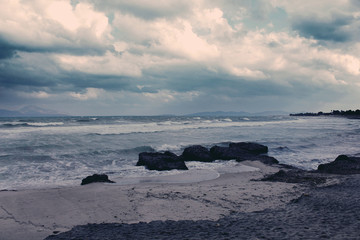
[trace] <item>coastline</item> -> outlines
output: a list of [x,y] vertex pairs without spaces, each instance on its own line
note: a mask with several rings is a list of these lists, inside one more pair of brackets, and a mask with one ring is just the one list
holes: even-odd
[[49,235],[67,231],[76,226],[91,223],[99,224],[108,223],[130,224],[144,222],[173,220],[177,221],[181,220],[200,221],[204,220],[215,221],[235,213],[241,212],[248,213],[283,207],[289,202],[299,197],[306,191],[306,187],[298,184],[256,181],[279,170],[281,166],[269,166],[255,161],[246,161],[241,164],[259,169],[254,171],[221,174],[217,179],[188,183],[172,183],[144,181],[137,184],[117,185],[97,183],[81,186],[50,189],[43,189],[0,192],[0,220],[3,239],[42,239]]

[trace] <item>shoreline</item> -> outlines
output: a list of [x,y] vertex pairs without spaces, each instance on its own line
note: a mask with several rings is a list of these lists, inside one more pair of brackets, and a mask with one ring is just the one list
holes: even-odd
[[258,211],[246,212],[238,211],[214,221],[210,220],[153,221],[148,223],[126,224],[89,224],[75,227],[71,231],[57,235],[49,236],[46,240],[73,239],[108,239],[112,240],[119,239],[173,239],[177,240],[184,239],[359,239],[360,231],[360,202],[360,174],[348,176],[336,176],[338,183],[309,188],[305,193],[289,202],[285,205]]
[[138,184],[118,185],[96,183],[83,186],[57,188],[53,189],[43,189],[0,192],[0,222],[3,239],[41,239],[52,234],[68,231],[76,225],[110,223],[129,224],[143,222],[174,220],[174,221],[185,220],[199,221],[204,220],[215,221],[239,211],[244,212],[252,212],[286,205],[286,203],[300,196],[306,188],[293,184],[273,182],[252,181],[279,171],[279,167],[265,165],[259,162],[247,161],[241,163],[260,170],[258,171],[221,174],[218,178],[199,182],[185,183],[143,182]]
[[[352,174],[360,171],[359,158],[349,157],[341,155],[333,162],[319,166],[317,171],[306,171],[282,164],[267,164],[259,160],[245,160],[238,164],[239,169],[234,168],[232,172],[225,172],[208,177],[209,170],[186,171],[176,175],[137,178],[134,183],[95,183],[84,185],[44,189],[34,189],[15,191],[0,191],[0,221],[1,239],[7,240],[24,239],[45,239],[49,240],[70,239],[142,239],[146,238],[171,239],[304,239],[332,238],[337,239],[356,239],[360,234],[360,174]],[[195,182],[193,176],[202,172],[205,176],[198,176],[199,181]]]

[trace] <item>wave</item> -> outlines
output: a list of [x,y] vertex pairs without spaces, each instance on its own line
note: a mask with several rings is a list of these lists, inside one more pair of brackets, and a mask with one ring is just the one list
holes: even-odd
[[4,123],[0,125],[0,128],[8,128],[21,127],[25,127],[30,125],[27,123]]
[[6,128],[23,127],[38,127],[55,126],[59,126],[64,125],[64,122],[28,122],[20,121],[18,122],[6,122],[1,124],[0,127],[2,128]]
[[185,145],[179,144],[174,145],[168,144],[163,144],[163,145],[155,147],[155,150],[158,151],[176,151],[181,150],[184,146]]
[[[298,122],[303,120],[294,120],[266,121],[249,121],[237,120],[237,121],[225,118],[226,119],[204,119],[192,121],[188,119],[181,121],[144,122],[133,122],[121,123],[114,121],[112,123],[75,125],[66,125],[62,122],[45,122],[21,123],[22,126],[43,127],[50,127],[48,128],[52,133],[73,134],[98,135],[119,135],[130,134],[153,133],[178,131],[192,129],[226,128],[227,127],[258,127],[271,124],[282,124]],[[15,128],[20,123],[9,123],[12,124],[16,124]],[[65,125],[60,128],[56,128],[61,125]]]
[[81,122],[79,123],[84,122],[89,122],[96,121],[99,119],[97,118],[86,118],[82,119],[77,119],[76,122]]

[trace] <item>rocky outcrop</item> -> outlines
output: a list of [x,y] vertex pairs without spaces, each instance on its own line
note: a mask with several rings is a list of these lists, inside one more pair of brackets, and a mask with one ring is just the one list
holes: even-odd
[[183,159],[172,152],[167,151],[163,153],[157,152],[143,152],[139,154],[139,159],[136,165],[137,166],[145,166],[147,169],[152,170],[156,170],[160,171],[177,169],[180,170],[188,170],[188,169]]
[[144,166],[150,170],[170,170],[175,169],[184,170],[188,169],[185,164],[186,161],[190,161],[211,162],[217,160],[232,160],[243,161],[247,160],[254,161],[260,161],[266,164],[277,164],[278,162],[275,158],[265,155],[268,151],[268,147],[260,144],[248,142],[240,142],[238,143],[230,143],[228,147],[213,146],[210,150],[200,145],[195,145],[185,148],[181,156],[180,156],[168,151],[163,153],[159,152],[143,152],[139,154],[139,159],[136,165],[139,166]]
[[200,145],[195,145],[185,148],[181,156],[185,161],[194,161],[207,162],[211,162],[215,160],[208,149]]
[[360,172],[360,157],[349,157],[345,155],[340,155],[332,162],[325,164],[320,164],[318,167],[317,172],[323,173],[336,174],[345,174],[343,175],[350,174],[359,174]]
[[100,182],[115,183],[114,181],[109,180],[107,175],[105,174],[94,174],[91,176],[89,176],[83,179],[81,183],[81,185],[84,185],[96,182]]

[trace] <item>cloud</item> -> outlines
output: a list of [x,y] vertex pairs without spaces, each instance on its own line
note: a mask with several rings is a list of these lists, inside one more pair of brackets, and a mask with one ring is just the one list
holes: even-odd
[[91,99],[96,99],[100,96],[106,92],[102,89],[90,88],[86,88],[86,91],[84,93],[70,92],[69,95],[74,98],[78,100],[82,100],[83,101]]
[[353,23],[355,19],[351,16],[333,16],[328,19],[318,19],[315,17],[303,19],[298,19],[292,24],[293,28],[298,31],[303,36],[308,37],[312,37],[319,40],[339,42],[347,42],[353,40],[354,38],[353,28],[350,27]]
[[183,101],[192,101],[192,100],[200,95],[200,92],[196,91],[182,92],[178,92],[166,90],[160,90],[159,92],[153,93],[148,92],[142,93],[145,97],[151,100],[154,100],[164,102],[168,102],[181,99]]
[[14,50],[34,52],[42,51],[47,52],[71,52],[77,54],[83,54],[86,52],[99,54],[103,51],[109,41],[111,28],[108,24],[108,18],[104,13],[96,12],[91,5],[84,3],[80,3],[73,7],[69,1],[63,0],[49,1],[37,0],[30,2],[22,2],[18,0],[6,0],[2,4],[7,6],[0,9],[0,36],[4,42],[10,43]]
[[125,1],[110,1],[88,0],[81,1],[59,0],[52,1],[38,0],[31,1],[5,0],[6,8],[0,8],[0,80],[2,104],[20,104],[27,101],[50,104],[58,108],[81,109],[91,112],[94,106],[107,112],[121,105],[121,113],[142,113],[154,109],[158,114],[176,110],[183,113],[186,109],[223,108],[230,110],[248,110],[257,107],[265,110],[273,105],[284,109],[300,105],[299,97],[303,105],[314,100],[321,102],[336,102],[335,94],[354,94],[354,89],[359,89],[360,61],[360,44],[357,40],[360,27],[360,12],[358,2],[352,0],[316,1],[254,0],[236,1],[214,0],[207,1],[165,0],[153,2],[143,0]]
[[16,53],[15,48],[8,43],[3,40],[0,37],[0,61],[1,59],[12,58]]
[[102,56],[83,56],[61,55],[57,55],[56,58],[60,64],[65,70],[72,71],[77,71],[90,74],[104,75],[119,76],[132,76],[136,77],[141,76],[141,69],[136,62],[133,55],[126,53],[122,55],[117,56],[110,52],[106,52],[106,54]]
[[26,98],[45,99],[50,98],[52,95],[44,91],[40,91],[36,92],[35,91],[33,92],[20,92],[19,95]]
[[146,0],[134,0],[130,1],[124,0],[113,1],[109,0],[105,1],[101,0],[88,0],[88,2],[95,5],[97,9],[108,12],[113,12],[115,11],[140,17],[145,20],[153,20],[157,18],[172,18],[177,16],[181,16],[185,14],[190,12],[194,5],[197,5],[197,3],[202,1],[193,1],[193,2],[185,0],[162,0],[154,1],[150,2]]

